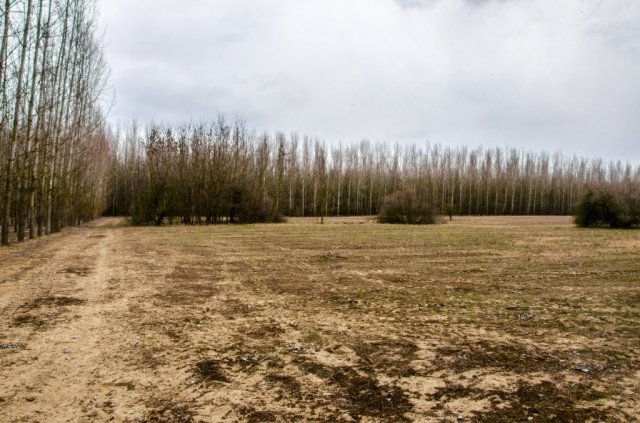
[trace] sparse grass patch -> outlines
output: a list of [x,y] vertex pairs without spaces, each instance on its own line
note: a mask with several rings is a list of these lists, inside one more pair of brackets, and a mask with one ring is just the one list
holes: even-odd
[[334,368],[300,358],[296,362],[301,369],[322,379],[334,390],[333,398],[340,403],[353,419],[359,420],[364,416],[369,416],[391,421],[409,421],[405,414],[410,411],[413,407],[405,393],[399,387],[380,384],[372,375],[361,373],[350,367],[340,367]]
[[185,404],[178,403],[171,400],[156,400],[149,404],[149,409],[143,419],[139,420],[140,423],[191,423],[195,422],[193,411]]
[[202,380],[206,382],[229,382],[229,380],[221,368],[218,361],[213,359],[208,359],[199,362],[195,365],[194,369],[194,373]]
[[64,273],[71,274],[84,277],[85,276],[87,276],[90,272],[90,268],[82,266],[76,266],[72,267],[68,267],[64,269],[63,270]]
[[37,309],[41,307],[57,307],[72,306],[81,305],[87,302],[85,300],[73,297],[61,296],[49,296],[47,297],[43,297],[37,298],[28,303],[23,304],[21,308],[27,310],[32,310]]

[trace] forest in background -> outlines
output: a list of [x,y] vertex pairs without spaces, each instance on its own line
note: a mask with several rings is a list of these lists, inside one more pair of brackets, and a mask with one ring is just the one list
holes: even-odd
[[0,205],[1,244],[9,244],[11,236],[20,241],[55,232],[65,226],[76,225],[104,214],[131,216],[133,224],[251,222],[279,221],[284,216],[378,215],[386,197],[401,192],[425,200],[441,213],[465,215],[519,215],[572,214],[586,186],[605,189],[624,199],[639,199],[640,166],[508,148],[445,147],[438,144],[421,146],[364,141],[338,145],[295,133],[255,134],[240,120],[231,122],[220,116],[210,122],[178,125],[148,125],[141,130],[134,123],[125,129],[106,126],[102,100],[109,75],[97,29],[95,0],[1,0],[0,7]]
[[442,213],[461,215],[571,215],[586,186],[599,188],[618,193],[622,197],[637,197],[640,184],[640,167],[627,164],[544,153],[526,152],[511,148],[454,148],[437,145],[418,146],[364,141],[345,145],[328,144],[316,138],[281,133],[256,135],[248,131],[242,121],[228,122],[222,115],[215,122],[177,126],[152,125],[140,132],[133,124],[125,133],[113,137],[122,140],[114,150],[107,213],[115,215],[131,215],[138,224],[159,223],[168,218],[188,224],[199,223],[277,221],[283,216],[300,216],[373,215],[378,214],[387,196],[396,192],[410,192],[425,198]]

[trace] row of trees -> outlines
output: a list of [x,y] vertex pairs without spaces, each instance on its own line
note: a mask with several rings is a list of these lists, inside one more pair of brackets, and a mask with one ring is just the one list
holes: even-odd
[[106,194],[105,189],[109,166],[109,142],[105,134],[100,103],[108,70],[104,60],[100,41],[96,36],[95,4],[93,0],[2,0],[0,7],[0,207],[1,244],[8,244],[11,227],[19,240],[39,236],[95,217],[104,210]]
[[132,215],[137,223],[160,223],[167,218],[177,218],[186,223],[212,223],[224,221],[256,222],[272,220],[282,216],[368,215],[378,214],[387,196],[397,192],[412,192],[411,196],[448,214],[473,215],[516,215],[571,214],[586,185],[622,191],[640,186],[640,168],[621,163],[528,152],[508,148],[476,149],[443,147],[434,144],[423,148],[364,141],[346,146],[338,145],[328,146],[319,140],[294,134],[256,135],[246,130],[242,122],[230,123],[220,116],[216,122],[175,127],[153,125],[143,131],[133,127],[117,138],[123,140],[113,146],[113,171],[111,175],[108,204],[108,213]]

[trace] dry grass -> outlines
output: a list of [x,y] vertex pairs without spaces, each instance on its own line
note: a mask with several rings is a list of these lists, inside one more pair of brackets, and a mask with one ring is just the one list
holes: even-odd
[[0,348],[0,414],[14,421],[49,420],[108,421],[456,421],[501,422],[524,421],[632,421],[640,415],[640,336],[640,232],[578,229],[565,217],[458,218],[444,225],[415,227],[375,224],[371,218],[327,219],[323,226],[310,219],[291,219],[288,224],[243,226],[130,228],[108,219],[29,248],[27,244],[0,251],[0,260],[11,258],[11,265],[0,270],[0,344],[19,348]]

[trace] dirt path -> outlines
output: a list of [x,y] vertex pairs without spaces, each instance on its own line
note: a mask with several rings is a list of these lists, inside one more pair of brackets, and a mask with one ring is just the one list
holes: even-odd
[[[81,419],[86,408],[95,400],[95,386],[101,382],[101,372],[104,367],[103,358],[110,354],[109,345],[104,343],[103,337],[118,308],[118,301],[105,301],[109,285],[109,273],[114,271],[108,257],[109,250],[113,249],[114,234],[105,227],[116,222],[112,219],[104,219],[81,229],[67,231],[51,240],[40,251],[33,253],[29,260],[35,263],[33,268],[14,271],[11,281],[0,284],[0,307],[4,322],[1,342],[6,350],[15,350],[14,354],[2,354],[0,408],[6,421],[60,421]],[[17,250],[30,248],[25,244],[13,248]]]

